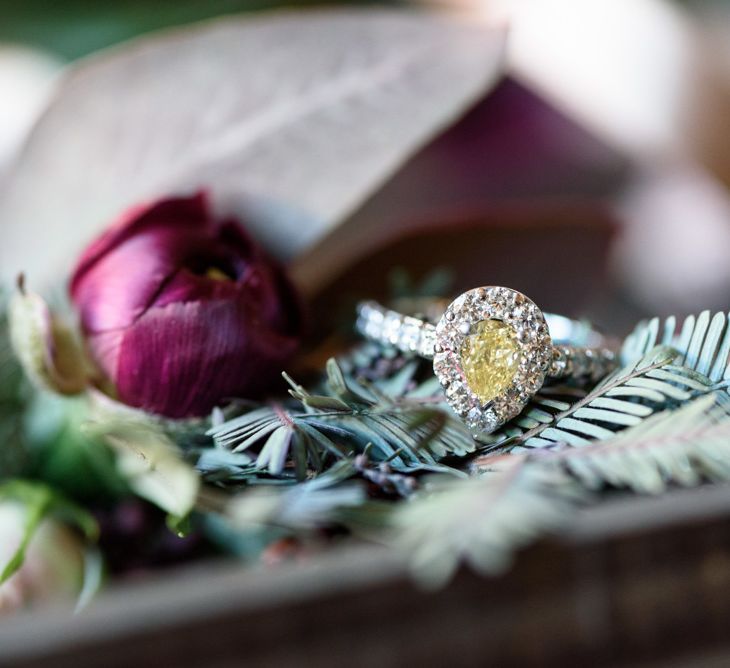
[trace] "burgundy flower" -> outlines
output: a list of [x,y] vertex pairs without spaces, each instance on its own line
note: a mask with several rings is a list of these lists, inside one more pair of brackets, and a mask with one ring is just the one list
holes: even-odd
[[70,287],[90,352],[115,388],[117,398],[130,405],[173,418],[202,415],[221,402],[234,397],[254,398],[269,387],[298,346],[302,320],[300,303],[294,289],[284,273],[234,220],[214,220],[204,194],[168,199],[129,210],[120,221],[88,247],[77,264]]

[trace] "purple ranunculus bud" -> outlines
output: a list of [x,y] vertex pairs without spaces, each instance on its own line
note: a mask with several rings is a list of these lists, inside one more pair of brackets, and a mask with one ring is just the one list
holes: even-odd
[[254,398],[270,387],[298,346],[302,328],[302,310],[298,295],[281,267],[252,240],[236,220],[213,218],[204,192],[194,196],[165,199],[127,211],[118,222],[86,249],[76,266],[70,286],[71,297],[78,310],[89,352],[115,389],[116,397],[126,404],[172,418],[200,416],[231,397]]

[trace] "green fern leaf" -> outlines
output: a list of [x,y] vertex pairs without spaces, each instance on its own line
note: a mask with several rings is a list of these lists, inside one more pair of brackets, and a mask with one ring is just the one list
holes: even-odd
[[[611,438],[616,432],[639,424],[651,414],[674,407],[689,400],[696,394],[709,392],[712,386],[708,379],[689,369],[675,364],[677,355],[672,349],[661,347],[654,349],[637,361],[611,374],[585,397],[557,415],[551,424],[543,424],[528,431],[520,437],[520,443],[526,447],[545,447],[545,441],[556,443],[560,442],[575,446],[587,445],[591,440]],[[604,399],[614,399],[610,404]]]
[[258,487],[230,497],[225,503],[224,514],[230,524],[238,530],[265,526],[302,532],[307,532],[326,526],[345,524],[348,514],[357,513],[361,515],[370,514],[376,516],[380,514],[379,504],[368,502],[365,486],[361,481],[350,480],[357,472],[353,462],[349,459],[340,461],[323,474],[311,480],[294,485],[276,486],[267,485]]
[[285,375],[291,386],[290,393],[298,405],[274,405],[262,407],[213,427],[208,433],[219,447],[240,454],[255,446],[260,449],[256,461],[245,470],[251,475],[264,471],[273,476],[285,476],[292,467],[297,478],[302,479],[309,470],[320,471],[326,466],[355,452],[362,452],[369,447],[370,457],[377,461],[387,461],[398,471],[430,470],[447,471],[439,461],[450,456],[463,457],[474,452],[475,443],[465,426],[444,407],[442,394],[426,393],[422,385],[414,384],[413,378],[417,371],[417,365],[407,364],[396,374],[377,382],[358,381],[334,360],[327,363],[326,394],[312,394]]
[[595,489],[605,485],[629,488],[638,493],[661,493],[672,483],[691,487],[706,479],[717,481],[730,481],[730,397],[724,393],[713,393],[696,399],[676,410],[659,413],[609,439],[577,449],[563,445],[536,458],[540,462],[559,462],[586,487]]
[[694,370],[707,377],[715,384],[727,383],[730,378],[730,312],[718,312],[713,315],[707,310],[697,315],[690,315],[683,322],[681,327],[677,328],[677,319],[673,316],[661,321],[657,318],[640,322],[624,342],[621,353],[622,362],[626,364],[641,357],[658,345],[671,347],[678,352],[676,363]]
[[392,513],[392,543],[409,557],[414,575],[426,587],[443,585],[463,562],[479,572],[494,574],[502,571],[509,565],[513,551],[541,535],[563,526],[573,514],[576,502],[583,494],[558,467],[544,467],[530,463],[522,456],[501,457],[501,462],[507,465],[503,470],[467,480],[438,477],[410,500],[399,505]]
[[561,442],[574,447],[584,446],[592,441],[612,438],[618,431],[638,425],[655,413],[676,408],[695,397],[716,390],[716,385],[706,376],[691,368],[676,364],[681,354],[671,348],[659,346],[608,376],[590,392],[572,403],[553,399],[545,400],[540,393],[521,416],[494,435],[492,440],[481,449],[487,453],[502,450],[517,452],[523,449],[545,448]]

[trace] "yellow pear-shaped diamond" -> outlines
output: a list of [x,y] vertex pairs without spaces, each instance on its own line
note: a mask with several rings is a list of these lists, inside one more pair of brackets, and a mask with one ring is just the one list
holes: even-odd
[[461,365],[468,384],[473,392],[479,397],[480,401],[486,403],[502,393],[511,385],[519,364],[519,347],[514,329],[502,321],[494,320],[483,320],[471,327],[471,334],[467,336],[460,349]]

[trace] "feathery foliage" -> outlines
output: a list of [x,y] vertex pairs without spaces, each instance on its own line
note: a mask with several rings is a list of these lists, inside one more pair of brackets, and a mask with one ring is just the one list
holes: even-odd
[[362,481],[351,479],[358,472],[354,461],[347,459],[338,462],[322,475],[302,483],[283,486],[259,486],[232,497],[226,504],[226,515],[231,524],[240,528],[267,526],[295,531],[310,530],[331,526],[380,526],[389,512],[384,504],[368,500],[366,489]]
[[336,361],[330,360],[327,365],[326,394],[312,394],[288,378],[295,406],[282,403],[261,407],[213,427],[208,432],[218,446],[239,454],[255,446],[260,447],[256,460],[251,462],[250,472],[268,471],[271,476],[285,475],[288,464],[292,460],[296,477],[301,480],[306,477],[308,470],[321,471],[330,463],[367,448],[371,459],[388,462],[398,471],[447,470],[439,462],[448,456],[463,457],[474,451],[475,445],[468,431],[458,419],[442,407],[443,398],[429,393],[431,386],[412,385],[415,365],[405,366],[399,373],[385,381],[368,383],[344,373]]
[[409,556],[413,573],[420,582],[428,587],[439,586],[449,579],[462,562],[483,573],[498,573],[508,567],[514,550],[531,542],[537,537],[562,526],[572,515],[576,501],[581,498],[580,489],[559,468],[543,466],[530,462],[523,456],[507,455],[493,459],[493,465],[500,459],[501,469],[469,480],[437,479],[411,500],[405,502],[395,509],[391,522],[394,546]]
[[[253,542],[263,549],[275,539],[322,540],[329,528],[382,541],[407,555],[417,579],[429,586],[444,583],[463,562],[486,574],[505,569],[514,551],[542,535],[566,527],[578,508],[605,488],[623,488],[639,493],[660,493],[674,485],[695,485],[707,480],[730,480],[730,315],[705,313],[686,319],[678,332],[675,319],[641,322],[623,344],[622,366],[591,389],[569,384],[542,387],[523,413],[479,444],[449,408],[428,363],[369,344],[357,347],[339,361],[329,360],[321,380],[309,391],[288,377],[290,396],[268,405],[231,406],[181,433],[164,433],[138,425],[120,427],[107,417],[98,425],[119,454],[116,463],[133,491],[183,520],[190,507],[219,518],[231,536],[259,536]],[[27,401],[21,371],[10,351],[0,307],[0,436],[20,435]],[[30,540],[36,521],[51,506],[60,508],[51,488],[39,488],[24,545]],[[22,549],[6,568],[5,577],[22,563]]]
[[714,392],[685,403],[679,408],[658,413],[610,438],[579,447],[562,443],[520,454],[490,455],[475,460],[474,471],[479,476],[467,481],[454,481],[431,493],[425,493],[395,510],[393,523],[400,537],[394,544],[411,555],[415,575],[428,586],[445,582],[462,561],[479,572],[497,572],[505,567],[514,551],[542,535],[565,527],[580,505],[590,499],[589,493],[606,487],[625,488],[640,494],[656,494],[666,491],[671,485],[694,486],[705,480],[730,481],[730,398],[724,393]]
[[[326,394],[311,394],[292,382],[292,396],[306,408],[295,417],[335,428],[332,441],[358,452],[364,446],[404,470],[403,502],[382,509],[389,519],[391,545],[408,555],[417,578],[428,586],[444,583],[462,562],[482,572],[497,572],[507,565],[514,550],[543,534],[563,527],[590,492],[606,487],[623,487],[639,493],[658,493],[673,484],[693,485],[705,480],[730,480],[730,400],[726,393],[725,369],[730,347],[725,321],[704,314],[684,325],[681,333],[656,345],[658,321],[652,321],[627,339],[622,358],[627,363],[589,391],[570,385],[544,387],[526,410],[480,447],[486,454],[474,460],[472,446],[451,448],[450,464],[470,467],[476,478],[465,480],[448,476],[412,477],[424,463],[423,448],[403,447],[402,433],[370,427],[369,421],[395,412],[403,421],[403,413],[426,407],[448,414],[434,381],[414,382],[422,370],[419,363],[363,345],[338,364],[329,362]],[[377,469],[366,475],[344,454],[336,465],[349,476],[378,480]],[[309,517],[305,504],[297,516],[298,495],[281,491],[293,516]],[[353,494],[352,481],[344,485],[343,495]],[[442,437],[441,426],[430,439]],[[334,520],[335,512],[324,514]]]
[[664,492],[670,485],[695,486],[703,480],[730,481],[730,398],[724,393],[713,393],[696,399],[675,410],[659,413],[609,439],[578,448],[563,445],[535,456],[536,460],[545,463],[559,463],[587,488],[596,489],[605,486],[628,488],[637,493],[652,494]]
[[580,447],[592,441],[612,438],[617,431],[637,425],[656,413],[674,408],[699,395],[714,391],[717,387],[710,379],[689,367],[677,364],[681,354],[671,348],[659,346],[609,375],[590,392],[573,403],[548,401],[551,410],[545,410],[545,399],[540,393],[521,417],[506,429],[494,435],[494,441],[487,446],[487,450],[548,447],[558,442]]
[[676,364],[689,368],[707,377],[719,390],[724,381],[725,387],[730,379],[730,313],[719,312],[712,315],[707,309],[698,315],[688,315],[681,326],[677,329],[677,319],[673,316],[661,321],[657,318],[640,322],[629,336],[624,341],[621,352],[622,363],[628,364],[646,354],[656,346],[668,346],[678,352]]

